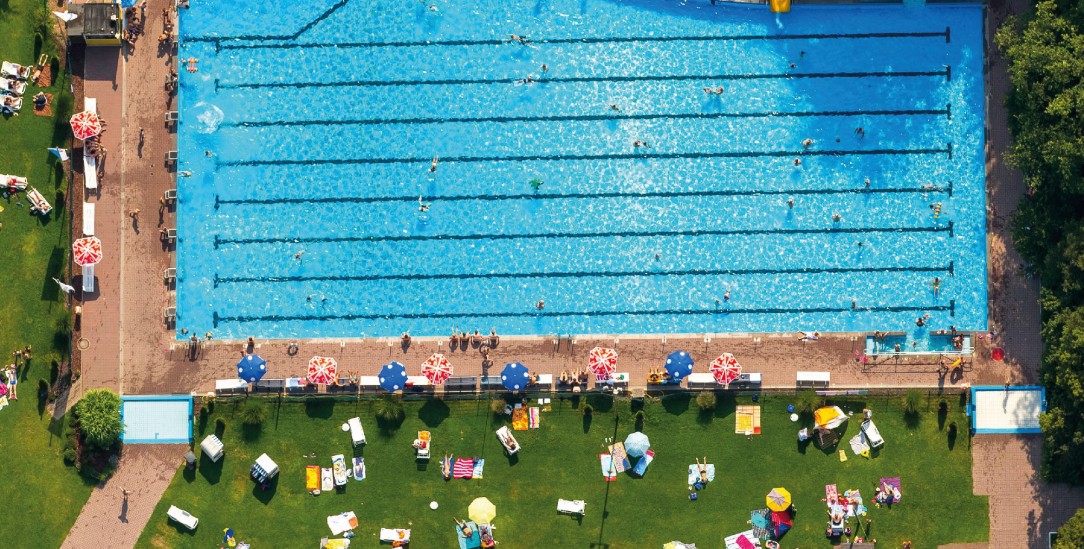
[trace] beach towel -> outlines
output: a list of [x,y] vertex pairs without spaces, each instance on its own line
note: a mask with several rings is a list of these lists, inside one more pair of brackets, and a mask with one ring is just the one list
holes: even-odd
[[613,458],[614,467],[618,473],[624,472],[631,468],[625,449],[621,441],[607,447]]
[[360,481],[366,479],[366,469],[364,459],[363,457],[353,457],[353,476],[356,481]]
[[602,473],[606,481],[615,481],[617,477],[615,469],[613,465],[613,457],[607,453],[599,454]]
[[453,478],[460,479],[470,479],[473,477],[474,465],[473,459],[469,458],[458,458],[454,460],[453,471]]
[[331,530],[333,535],[338,535],[349,530],[355,529],[358,525],[358,521],[354,512],[351,511],[327,517],[327,525]]
[[330,491],[334,489],[334,482],[332,470],[331,468],[321,468],[321,491]]
[[859,433],[850,439],[849,444],[854,454],[869,458],[871,457],[870,448],[865,439],[865,435]]
[[648,467],[653,460],[655,455],[654,451],[649,449],[645,453],[637,462],[630,472],[637,477],[643,477]]
[[825,486],[826,501],[829,506],[834,502],[838,501],[838,489],[836,484],[829,484]]
[[[889,478],[880,478],[881,490],[891,493],[894,499],[892,503],[898,503],[902,498],[901,481],[900,477],[893,477]],[[890,489],[885,490],[886,487]]]
[[306,467],[306,490],[312,491],[320,489],[320,468],[317,466],[311,465]]
[[838,453],[840,462],[846,462],[848,459],[847,454],[846,456],[845,450],[841,449],[839,449]]
[[[688,483],[690,486],[701,480],[699,466],[695,464],[689,464]],[[705,469],[708,482],[713,482],[715,475],[715,468],[714,464],[707,464]]]
[[539,428],[540,424],[540,409],[537,407],[530,407],[529,410],[529,429],[535,429]]
[[754,405],[742,405],[737,407],[735,415],[735,432],[738,434],[757,435],[761,434],[760,406]]
[[474,462],[473,472],[472,477],[474,479],[483,479],[484,459],[479,457],[473,458]]
[[513,430],[520,431],[528,430],[529,426],[528,414],[527,409],[520,407],[522,408],[517,408],[513,411],[512,422]]

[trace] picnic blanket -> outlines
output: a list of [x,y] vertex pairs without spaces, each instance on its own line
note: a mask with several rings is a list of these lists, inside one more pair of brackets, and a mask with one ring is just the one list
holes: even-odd
[[458,458],[454,460],[453,471],[453,478],[460,479],[470,479],[473,477],[474,467],[474,461],[470,458]]
[[332,470],[331,468],[321,468],[321,490],[326,491],[330,491],[334,489],[334,482]]
[[607,453],[599,454],[602,473],[606,481],[615,481],[617,477],[617,473],[613,463],[613,456]]
[[742,405],[737,407],[735,417],[735,432],[738,434],[761,434],[760,405]]
[[843,495],[842,501],[846,502],[846,513],[848,517],[865,516],[869,510],[864,505],[862,496],[859,490],[846,490]]
[[613,463],[614,467],[618,473],[623,472],[631,468],[626,451],[622,442],[618,442],[607,447],[613,458]]
[[771,525],[771,511],[766,508],[762,509],[751,511],[750,520],[750,524],[752,527],[752,531],[755,537],[767,539],[773,536],[770,531]]
[[513,410],[512,423],[513,430],[518,431],[523,431],[528,430],[529,426],[528,414],[527,409],[521,407]]
[[365,462],[363,457],[353,457],[353,476],[356,481],[360,481],[366,479],[366,471]]
[[529,410],[529,429],[535,429],[539,428],[540,424],[540,409],[537,407],[530,407]]
[[358,520],[355,513],[351,511],[327,517],[327,525],[331,530],[333,535],[338,535],[349,530],[357,528],[358,524]]
[[[700,469],[698,465],[694,464],[689,464],[688,484],[691,486],[700,480]],[[709,482],[713,482],[715,475],[715,468],[714,464],[706,464],[706,475]]]

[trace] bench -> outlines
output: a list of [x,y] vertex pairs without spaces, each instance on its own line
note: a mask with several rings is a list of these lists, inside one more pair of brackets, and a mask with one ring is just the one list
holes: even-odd
[[686,376],[687,387],[691,390],[712,390],[722,388],[722,386],[718,383],[713,374],[705,372],[694,372]]
[[84,236],[93,236],[95,232],[95,203],[91,203],[83,202],[83,213],[82,228]]
[[505,389],[501,379],[500,375],[489,375],[487,376],[482,376],[480,380],[480,385],[479,390],[484,392],[489,391],[504,391]]
[[828,388],[831,376],[830,372],[797,371],[796,383],[798,388]]
[[215,391],[216,395],[223,395],[242,394],[246,392],[248,387],[248,383],[242,379],[234,378],[235,379],[220,380],[216,380],[215,385]]
[[477,392],[478,377],[473,376],[455,376],[447,379],[444,384],[444,393],[471,394]]

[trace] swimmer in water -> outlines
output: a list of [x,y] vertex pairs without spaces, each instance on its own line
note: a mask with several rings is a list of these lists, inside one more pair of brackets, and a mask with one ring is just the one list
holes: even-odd
[[431,163],[429,170],[430,173],[435,173],[437,169],[439,159],[438,157],[434,157]]
[[788,207],[788,208],[793,209],[794,207],[795,202],[793,198],[788,198],[786,202]]
[[806,138],[806,139],[802,141],[802,144],[805,149],[809,149],[812,145],[814,141],[810,138]]
[[619,106],[615,104],[609,104],[609,108],[614,111],[619,111],[621,110]]
[[801,165],[801,159],[799,158],[795,158],[793,162],[793,165],[796,166],[796,167]]
[[428,211],[430,206],[429,204],[424,203],[423,199],[424,198],[420,196],[418,201],[419,205],[419,211],[424,213]]

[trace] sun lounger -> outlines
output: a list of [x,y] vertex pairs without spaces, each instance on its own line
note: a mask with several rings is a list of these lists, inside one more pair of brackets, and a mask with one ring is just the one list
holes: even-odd
[[354,512],[351,511],[327,517],[327,525],[331,530],[333,535],[338,535],[350,530],[357,528],[358,524],[358,520]]
[[31,205],[31,212],[41,215],[46,215],[52,211],[52,207],[42,194],[33,187],[29,187],[27,194],[27,198]]
[[410,529],[402,529],[380,528],[380,541],[390,543],[397,541],[408,543],[410,540]]
[[0,76],[7,78],[18,80],[25,80],[30,75],[31,67],[19,65],[15,63],[4,61],[0,67]]
[[311,492],[320,489],[320,468],[314,465],[306,466],[306,490]]
[[86,236],[93,236],[95,232],[95,203],[83,202],[83,234]]
[[85,294],[93,293],[95,290],[95,284],[94,265],[82,266],[82,289]]
[[861,425],[860,429],[867,439],[869,444],[873,448],[879,448],[884,445],[885,442],[878,429],[871,419],[865,419]]
[[333,473],[331,468],[321,468],[321,491],[330,491],[334,489],[334,482]]
[[23,102],[22,97],[6,96],[0,96],[0,111],[10,113],[15,113],[21,110]]
[[26,190],[28,182],[26,178],[12,175],[0,175],[0,190],[4,190],[9,192],[18,191]]
[[167,513],[168,518],[173,520],[183,525],[189,530],[194,530],[198,527],[199,520],[186,511],[171,505]]
[[366,437],[359,417],[355,417],[348,420],[348,423],[353,445],[356,446],[361,445],[366,443]]
[[428,460],[431,456],[431,433],[428,431],[419,431],[413,445],[416,450],[416,459],[421,460]]
[[512,434],[512,433],[507,426],[503,426],[496,431],[496,435],[508,455],[512,455],[518,453],[520,446],[518,442]]
[[569,500],[559,499],[557,506],[558,513],[559,513],[583,516],[585,513],[585,502],[582,500]]
[[332,455],[334,481],[336,486],[342,486],[346,484],[348,479],[347,469],[344,455]]
[[17,95],[24,95],[28,83],[14,79],[5,77],[0,79],[0,94]]

